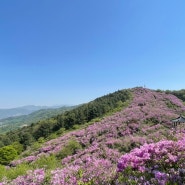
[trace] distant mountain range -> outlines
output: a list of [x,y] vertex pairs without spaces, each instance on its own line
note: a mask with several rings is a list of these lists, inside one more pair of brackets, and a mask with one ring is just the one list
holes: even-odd
[[45,109],[58,108],[63,106],[43,106],[27,105],[29,106],[15,107],[17,108],[4,109],[0,109],[0,119],[4,119],[5,118],[19,116],[23,115],[27,115],[35,111],[42,110],[40,109]]
[[[0,133],[4,133],[7,132],[11,130],[15,130],[15,129],[30,125],[30,124],[35,123],[41,120],[47,119],[62,113],[68,110],[70,110],[77,107],[78,106],[63,106],[59,108],[56,108],[59,106],[46,107],[48,106],[35,106],[29,105],[31,106],[27,106],[11,109],[6,109],[7,111],[7,114],[5,114],[13,117],[11,117],[0,119]],[[20,114],[24,114],[26,115],[20,115]],[[1,109],[1,110],[5,110],[5,109]]]

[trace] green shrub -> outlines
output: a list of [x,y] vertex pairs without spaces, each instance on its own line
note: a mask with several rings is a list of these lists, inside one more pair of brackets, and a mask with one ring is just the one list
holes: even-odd
[[82,147],[76,140],[72,139],[73,140],[70,140],[62,150],[57,154],[57,158],[60,159],[62,159],[70,155],[72,155],[76,153],[78,149],[79,151]]
[[9,164],[11,161],[17,157],[17,152],[15,148],[11,145],[7,146],[5,146],[1,148],[0,149],[0,164],[5,165]]
[[61,128],[55,133],[58,135],[62,135],[65,131],[67,129],[63,128]]
[[23,145],[18,142],[14,142],[13,144],[12,142],[12,145],[17,152],[18,155],[22,153],[23,149]]
[[6,168],[5,170],[5,166],[0,165],[0,181],[1,181],[5,174]]
[[26,173],[30,168],[28,164],[21,164],[13,168],[8,168],[4,166],[1,166],[0,164],[0,183],[4,177],[5,177],[10,180],[14,179],[21,175],[25,175]]
[[37,160],[32,164],[32,166],[34,169],[43,168],[52,170],[53,169],[57,168],[60,164],[54,155],[49,155],[51,156],[43,156]]
[[47,138],[47,141],[54,139],[56,139],[58,137],[56,133],[54,133],[50,134]]

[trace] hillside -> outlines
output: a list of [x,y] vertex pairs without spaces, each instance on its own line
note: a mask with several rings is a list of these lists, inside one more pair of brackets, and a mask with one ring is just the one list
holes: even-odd
[[3,119],[0,120],[0,133],[5,133],[9,131],[17,129],[21,127],[30,125],[30,124],[38,122],[38,121],[50,118],[63,113],[64,112],[68,110],[70,110],[78,106],[64,106],[60,108],[50,108],[38,110],[31,113],[27,115],[17,116],[15,117],[11,117]]
[[[106,116],[102,116],[101,119],[84,124],[74,130],[61,133],[61,136],[49,140],[45,142],[40,139],[33,145],[22,153],[19,158],[11,162],[11,172],[16,171],[16,175],[12,177],[2,166],[2,174],[0,177],[6,176],[11,179],[7,184],[17,184],[21,183],[28,184],[34,181],[36,184],[67,185],[65,184],[80,185],[99,185],[143,184],[165,184],[169,181],[172,184],[183,184],[184,180],[184,173],[181,169],[185,168],[184,153],[185,146],[183,143],[185,137],[183,133],[184,127],[182,126],[180,134],[178,129],[174,131],[170,120],[177,117],[181,114],[185,114],[185,107],[181,100],[173,95],[142,88],[129,89],[130,96],[123,95],[128,98],[130,103],[122,105],[122,109],[118,109],[113,113]],[[57,125],[65,125],[66,122],[61,122]],[[32,170],[25,176],[26,170]],[[75,109],[67,114],[74,113]],[[112,94],[109,98],[116,94]],[[92,117],[93,119],[98,117]]]
[[70,111],[67,111],[64,113],[51,118],[34,123],[26,127],[21,128],[17,130],[9,132],[3,135],[0,135],[0,146],[9,145],[16,141],[22,144],[25,149],[30,146],[36,141],[40,138],[56,137],[65,131],[71,130],[76,128],[82,125],[87,124],[95,119],[100,119],[107,114],[113,114],[111,113],[121,109],[129,103],[128,101],[131,99],[131,93],[127,90],[120,91],[115,92],[96,99],[86,104],[84,104]]
[[181,89],[181,90],[176,91],[178,90],[174,91],[170,90],[165,91],[166,93],[175,95],[177,97],[183,101],[184,103],[185,101],[185,89]]

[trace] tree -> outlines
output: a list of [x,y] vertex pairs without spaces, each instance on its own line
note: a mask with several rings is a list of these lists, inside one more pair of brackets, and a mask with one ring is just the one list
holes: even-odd
[[23,149],[23,145],[16,141],[17,142],[12,143],[12,145],[17,152],[18,155],[22,153]]
[[5,146],[1,148],[0,149],[0,164],[5,165],[9,164],[12,160],[14,160],[17,155],[17,151],[15,149],[12,145],[8,145],[10,146]]
[[34,139],[32,135],[29,133],[27,132],[23,133],[24,132],[20,133],[20,137],[19,135],[20,139],[20,144],[22,144],[25,150],[27,147],[28,146],[29,146],[33,143]]

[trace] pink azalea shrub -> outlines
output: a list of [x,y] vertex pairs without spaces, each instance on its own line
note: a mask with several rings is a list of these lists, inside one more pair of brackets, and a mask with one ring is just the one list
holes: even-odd
[[31,170],[27,172],[27,175],[17,177],[17,178],[10,182],[11,181],[5,180],[4,182],[0,183],[2,185],[40,185],[44,182],[45,174],[44,169],[37,169],[33,171]]
[[68,184],[77,185],[81,183],[84,184],[86,183],[91,184],[95,184],[97,185],[102,184],[108,185],[107,183],[113,179],[114,175],[115,169],[110,161],[105,159],[100,159],[89,157],[88,156],[85,163],[78,164],[65,167],[65,168],[53,170],[51,173],[52,174],[51,185],[64,185]]
[[185,177],[185,135],[183,138],[178,140],[179,141],[173,141],[167,140],[156,142],[158,143],[145,144],[139,148],[137,148],[133,149],[130,153],[124,155],[119,159],[117,167],[118,172],[121,173],[125,174],[124,172],[125,170],[127,174],[128,173],[127,169],[131,167],[132,173],[126,175],[130,175],[132,176],[133,171],[140,173],[139,179],[135,179],[136,182],[140,182],[141,183],[146,181],[151,182],[148,184],[151,184],[155,182],[158,184],[175,183],[182,184],[183,181],[184,183]]

